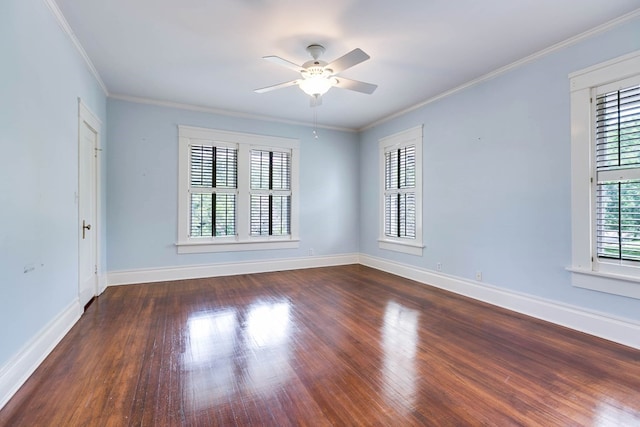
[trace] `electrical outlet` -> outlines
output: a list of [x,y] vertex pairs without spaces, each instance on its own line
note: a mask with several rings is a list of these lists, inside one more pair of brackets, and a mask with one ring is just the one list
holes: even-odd
[[440,262],[439,261],[436,265],[436,270],[440,272],[441,270],[442,272],[442,263]]
[[482,273],[481,271],[477,271],[475,277],[476,280],[478,281],[482,281]]

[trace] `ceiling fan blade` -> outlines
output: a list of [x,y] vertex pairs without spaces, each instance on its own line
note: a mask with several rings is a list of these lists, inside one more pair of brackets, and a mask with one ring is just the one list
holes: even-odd
[[352,90],[363,93],[368,94],[372,94],[376,89],[378,85],[363,82],[344,78],[342,77],[336,77],[337,81],[338,81],[335,85],[335,87]]
[[357,48],[328,64],[326,67],[327,68],[331,69],[333,74],[336,74],[354,66],[369,59],[370,56],[360,49]]
[[293,70],[297,72],[301,72],[303,70],[302,66],[298,65],[280,57],[276,56],[266,56],[262,58],[264,59],[275,64],[280,65]]
[[296,85],[299,84],[299,79],[295,80],[270,86],[258,89],[255,89],[254,92],[259,93],[264,93],[278,89]]

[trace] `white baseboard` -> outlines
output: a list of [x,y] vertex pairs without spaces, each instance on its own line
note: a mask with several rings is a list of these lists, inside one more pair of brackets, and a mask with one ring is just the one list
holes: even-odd
[[112,286],[178,280],[246,274],[323,267],[353,264],[358,264],[359,254],[346,254],[322,257],[316,256],[310,257],[241,262],[203,265],[194,265],[165,268],[143,269],[108,272],[107,285]]
[[589,311],[579,307],[564,304],[512,291],[482,283],[411,266],[362,254],[359,258],[361,264],[367,266],[459,294],[494,305],[596,336],[628,346],[640,349],[640,325],[628,319],[617,318],[607,314]]
[[0,410],[6,404],[62,339],[80,317],[83,311],[77,299],[58,315],[36,335],[15,355],[0,369]]

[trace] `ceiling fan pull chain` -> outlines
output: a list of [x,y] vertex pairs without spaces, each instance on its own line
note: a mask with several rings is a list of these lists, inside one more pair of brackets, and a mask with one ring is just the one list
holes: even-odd
[[314,127],[313,134],[315,139],[318,139],[319,137],[318,133],[317,132],[317,107],[315,107],[313,108],[314,114]]

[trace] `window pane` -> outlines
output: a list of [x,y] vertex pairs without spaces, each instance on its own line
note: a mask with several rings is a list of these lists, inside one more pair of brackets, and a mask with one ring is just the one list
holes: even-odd
[[416,232],[416,218],[415,193],[400,194],[399,219],[399,237],[415,238]]
[[251,189],[258,190],[269,190],[269,177],[270,151],[255,150],[251,150],[251,172],[250,181]]
[[272,152],[272,190],[290,190],[290,168],[291,170],[290,154],[283,152]]
[[415,146],[408,146],[400,149],[399,152],[400,163],[399,168],[399,188],[414,188],[416,184],[415,180],[416,178],[416,169]]
[[212,236],[213,234],[212,221],[212,206],[213,194],[191,194],[191,215],[190,236],[195,237]]
[[210,146],[196,145],[191,145],[191,187],[200,187],[213,188],[213,159],[214,147]]
[[599,257],[613,258],[627,260],[640,260],[640,181],[626,181],[622,182],[606,182],[597,185],[597,232],[597,253]]
[[[235,234],[236,194],[209,194],[191,194],[191,218],[190,237],[196,237],[229,236]],[[215,235],[213,226],[215,221]],[[212,209],[215,203],[215,211]]]
[[269,236],[267,235],[281,236],[290,234],[291,208],[291,196],[263,195],[251,195],[250,200],[251,215],[250,222],[250,231],[252,236]]
[[394,150],[385,153],[385,188],[386,190],[398,188],[398,150]]
[[272,235],[279,236],[290,234],[290,196],[272,196]]
[[[202,188],[237,188],[237,150],[232,148],[210,146],[204,145],[191,145],[191,186]],[[214,169],[215,171],[215,182],[214,179]]]
[[250,234],[253,236],[269,235],[269,195],[250,195]]
[[598,169],[634,166],[640,166],[640,86],[635,86],[623,90],[611,92],[598,96],[596,102],[596,164]]
[[237,188],[237,150],[235,149],[223,147],[214,147],[215,152],[216,186],[218,188]]
[[236,203],[236,194],[219,194],[215,194],[216,205],[215,218],[215,236],[231,236],[236,234],[235,227]]
[[270,189],[277,190],[290,190],[290,185],[291,163],[290,154],[286,152],[255,150],[251,150],[251,188],[255,190],[266,190]]
[[385,235],[391,237],[398,237],[398,194],[385,194]]

